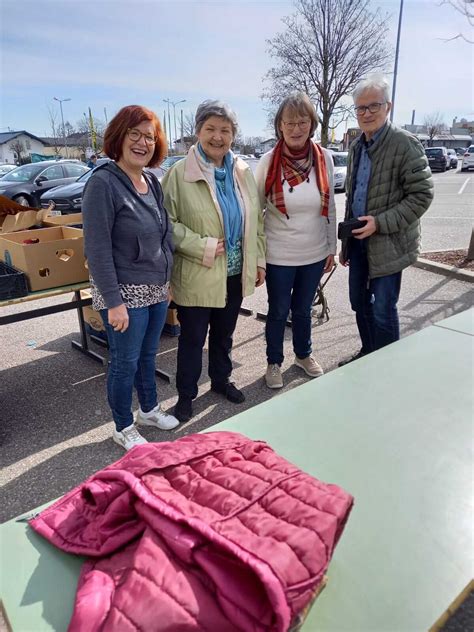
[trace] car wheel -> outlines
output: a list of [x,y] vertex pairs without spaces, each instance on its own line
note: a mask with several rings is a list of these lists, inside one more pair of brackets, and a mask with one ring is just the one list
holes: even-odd
[[441,172],[445,172],[447,168],[448,167],[444,166],[441,168]]
[[469,170],[466,168],[461,168],[461,172],[466,172]]
[[30,206],[30,201],[25,196],[21,195],[14,198],[13,199],[19,204],[26,207]]

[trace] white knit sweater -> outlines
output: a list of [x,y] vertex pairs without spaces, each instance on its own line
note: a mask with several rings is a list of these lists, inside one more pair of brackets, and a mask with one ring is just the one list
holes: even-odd
[[255,176],[262,206],[266,207],[265,218],[265,231],[267,242],[266,262],[271,264],[293,266],[307,265],[323,260],[330,254],[336,254],[336,212],[334,195],[333,176],[334,169],[331,153],[323,148],[328,171],[330,195],[328,218],[321,216],[321,200],[314,170],[310,173],[309,182],[304,182],[294,187],[290,194],[288,182],[283,183],[284,198],[289,219],[273,207],[269,207],[264,195],[265,183],[273,150],[263,155],[257,167]]

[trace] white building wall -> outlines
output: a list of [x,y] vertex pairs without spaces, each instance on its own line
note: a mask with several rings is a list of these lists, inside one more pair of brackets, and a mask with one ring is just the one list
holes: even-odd
[[15,164],[15,155],[10,146],[17,141],[21,141],[25,149],[24,154],[26,156],[31,155],[31,153],[36,153],[43,154],[45,146],[43,143],[24,134],[21,134],[13,139],[0,145],[0,162]]

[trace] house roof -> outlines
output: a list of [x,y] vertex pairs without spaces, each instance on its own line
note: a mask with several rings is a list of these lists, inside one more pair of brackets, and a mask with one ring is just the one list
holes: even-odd
[[50,145],[45,140],[38,137],[32,134],[25,130],[21,130],[17,131],[13,131],[0,133],[0,145],[4,144],[12,140],[21,135],[25,135],[31,138],[40,142],[45,145]]

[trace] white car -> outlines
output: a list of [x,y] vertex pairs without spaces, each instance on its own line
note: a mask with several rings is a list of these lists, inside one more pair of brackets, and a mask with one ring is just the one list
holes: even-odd
[[461,171],[463,171],[464,172],[474,168],[474,145],[471,145],[470,147],[466,149],[464,154],[462,158],[462,164]]
[[346,189],[347,165],[348,156],[348,152],[341,152],[333,152],[332,156],[334,164],[334,190],[337,191],[344,192]]

